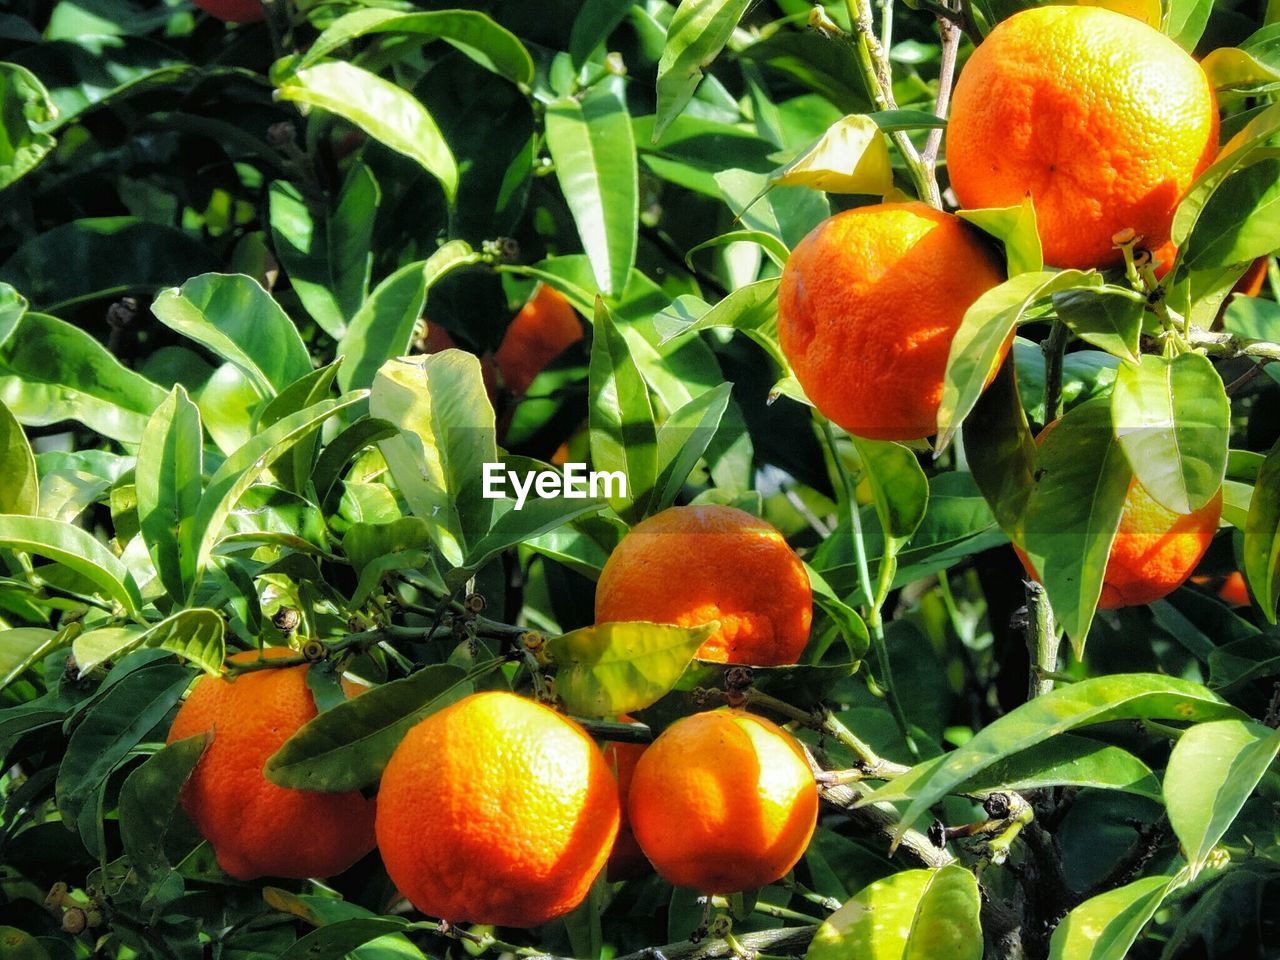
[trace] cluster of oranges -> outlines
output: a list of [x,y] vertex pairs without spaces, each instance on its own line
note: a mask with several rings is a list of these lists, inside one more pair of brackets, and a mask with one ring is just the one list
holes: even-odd
[[[1098,6],[1044,6],[1025,10],[1001,22],[976,49],[957,81],[947,133],[946,158],[952,189],[963,207],[1014,207],[1032,198],[1045,261],[1055,267],[1114,268],[1123,258],[1113,238],[1128,230],[1165,261],[1175,208],[1193,180],[1212,162],[1218,152],[1218,113],[1212,86],[1199,64],[1167,37],[1139,21]],[[811,401],[827,417],[860,437],[904,442],[934,434],[951,342],[968,308],[1003,279],[1002,267],[982,240],[957,218],[918,203],[888,203],[856,208],[825,220],[799,244],[784,267],[779,296],[780,345]],[[1144,604],[1164,596],[1186,580],[1207,548],[1220,519],[1221,496],[1193,514],[1179,515],[1156,503],[1136,481],[1128,494],[1105,574],[1102,607]]]

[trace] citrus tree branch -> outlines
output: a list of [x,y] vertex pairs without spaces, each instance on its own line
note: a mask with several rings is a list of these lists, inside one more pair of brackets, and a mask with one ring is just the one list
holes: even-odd
[[698,941],[689,940],[658,947],[651,947],[616,958],[616,960],[717,960],[723,958],[739,956],[743,949],[756,953],[799,955],[805,951],[819,928],[817,924],[735,934],[733,941],[725,939],[713,939]]

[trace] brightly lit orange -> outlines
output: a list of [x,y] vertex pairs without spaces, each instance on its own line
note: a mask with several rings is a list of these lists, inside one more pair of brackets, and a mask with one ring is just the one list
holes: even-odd
[[870,205],[841,213],[820,223],[792,252],[783,270],[779,295],[779,341],[803,389],[820,412],[849,432],[868,439],[917,440],[937,432],[936,421],[951,342],[969,305],[1004,279],[998,260],[973,230],[957,218],[920,203]]
[[962,69],[953,97],[945,151],[951,184],[962,206],[974,208],[1018,206],[1028,194],[1034,203],[1046,262],[1061,267],[1089,268],[1119,264],[1122,255],[1113,246],[1113,236],[1129,227],[1154,247],[1168,239],[1175,208],[1194,178],[1213,161],[1218,149],[1218,112],[1212,86],[1199,64],[1170,38],[1134,18],[1099,7],[1045,5],[1024,10],[997,24]]
[[539,703],[505,691],[474,694],[433,714],[412,728],[395,750],[381,779],[376,826],[378,845],[391,880],[420,911],[441,919],[520,927],[534,927],[569,912],[584,899],[607,860],[618,829],[620,801],[613,773],[597,745],[578,725]]
[[[373,848],[374,803],[357,792],[327,793],[280,788],[262,775],[265,762],[293,733],[318,713],[307,679],[308,665],[250,671],[231,679],[201,677],[177,714],[168,735],[168,743],[208,731],[213,736],[181,793],[182,806],[211,845],[221,868],[239,881],[265,876],[296,878],[327,877],[344,871]],[[278,646],[262,651],[268,660],[297,654]],[[230,663],[242,664],[259,658],[255,650],[230,656]]]
[[705,893],[726,894],[760,887],[782,878],[802,857],[815,830],[819,798],[811,770],[797,741],[768,720],[739,710],[721,709],[684,718],[669,726],[639,758],[628,796],[628,810],[636,839],[658,873],[669,882]]
[[690,627],[718,620],[719,627],[698,651],[698,656],[711,661],[771,665],[795,663],[807,644],[812,614],[812,592],[804,565],[775,527],[741,510],[719,504],[671,507],[637,524],[621,541],[607,560],[597,584],[595,603],[596,622],[647,621]]
[[526,393],[536,376],[571,345],[582,339],[583,329],[575,311],[562,294],[546,284],[541,284],[534,295],[524,306],[509,325],[495,356],[505,387],[518,397]]

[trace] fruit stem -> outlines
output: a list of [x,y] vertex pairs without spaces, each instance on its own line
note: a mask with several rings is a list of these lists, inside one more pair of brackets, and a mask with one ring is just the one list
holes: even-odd
[[1026,631],[1031,664],[1028,696],[1029,700],[1053,691],[1061,639],[1049,599],[1043,585],[1029,579],[1025,584],[1028,613]]
[[1041,344],[1045,369],[1045,424],[1052,423],[1062,415],[1062,389],[1063,367],[1066,349],[1070,338],[1069,328],[1061,320],[1054,320],[1048,337]]

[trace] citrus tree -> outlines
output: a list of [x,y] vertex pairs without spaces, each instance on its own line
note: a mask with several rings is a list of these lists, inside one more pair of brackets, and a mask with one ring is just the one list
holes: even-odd
[[481,2],[464,8],[405,0],[13,0],[0,15],[0,949],[3,958],[626,958],[1245,958],[1280,952],[1280,777],[1280,305],[1280,8],[1253,0],[1109,0],[1099,5],[1033,6],[1017,0]]

